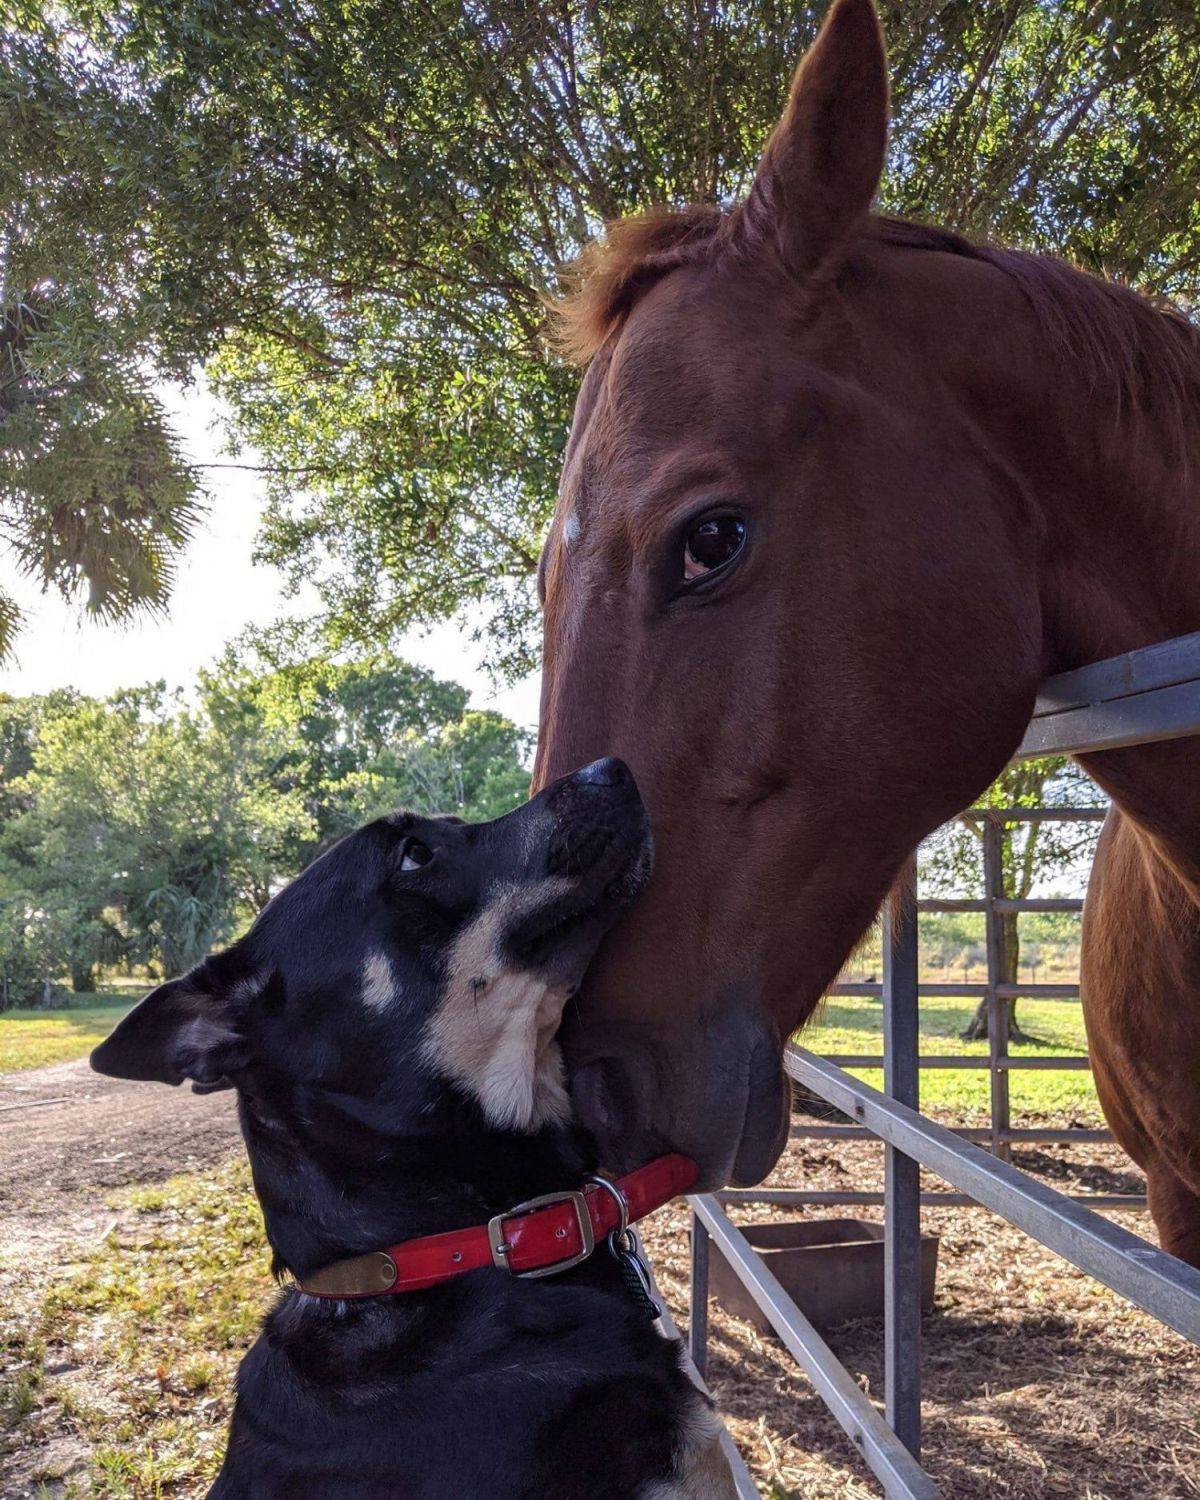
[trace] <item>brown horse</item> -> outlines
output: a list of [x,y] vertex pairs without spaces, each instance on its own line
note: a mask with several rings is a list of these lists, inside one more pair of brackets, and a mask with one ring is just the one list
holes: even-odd
[[[605,752],[626,757],[643,786],[656,828],[658,875],[645,901],[601,950],[566,1038],[577,1100],[617,1168],[672,1145],[698,1158],[706,1184],[759,1181],[786,1139],[783,1040],[813,1012],[921,838],[976,798],[1014,753],[1042,677],[1200,627],[1200,336],[1179,316],[1049,259],[976,246],[951,233],[869,215],[885,153],[888,90],[884,50],[871,0],[837,0],[801,69],[746,200],[730,213],[701,207],[622,221],[585,257],[578,287],[560,309],[565,341],[587,368],[542,571],[546,640],[538,785]],[[1085,1001],[1098,1089],[1117,1136],[1146,1171],[1163,1244],[1200,1263],[1200,739],[1089,756],[1085,766],[1119,805],[1102,841],[1085,930]]]

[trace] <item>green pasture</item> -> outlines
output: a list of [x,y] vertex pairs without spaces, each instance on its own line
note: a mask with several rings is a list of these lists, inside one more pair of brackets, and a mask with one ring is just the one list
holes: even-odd
[[[1012,1072],[1009,1085],[1014,1125],[1022,1115],[1061,1115],[1101,1123],[1099,1106],[1090,1073],[1086,1072]],[[806,1028],[798,1040],[817,1054],[882,1052],[882,1007],[878,997],[833,997],[825,1003],[818,1021]],[[1080,1004],[1074,1000],[1021,999],[1017,1011],[1020,1027],[1036,1040],[1028,1044],[1012,1044],[1010,1051],[1017,1056],[1077,1055],[1087,1052]],[[953,1114],[967,1124],[985,1120],[990,1103],[987,1070],[931,1069],[921,1071],[921,1107]],[[961,1036],[976,1008],[976,1000],[956,997],[922,997],[920,1051],[927,1054],[971,1054],[987,1059],[987,1041],[964,1042]],[[870,1086],[882,1088],[881,1069],[851,1069]]]
[[[99,993],[86,1005],[59,1010],[19,1009],[0,1014],[0,1073],[22,1070],[83,1056],[108,1033],[137,997],[127,991]],[[882,1050],[882,1009],[876,997],[841,997],[827,1000],[819,1020],[803,1032],[802,1044],[819,1053],[877,1053]],[[1012,1073],[1010,1085],[1014,1119],[1021,1113],[1036,1115],[1065,1114],[1100,1118],[1090,1074],[1083,1072]],[[1020,1026],[1038,1040],[1030,1044],[1013,1044],[1013,1054],[1035,1056],[1072,1055],[1086,1051],[1081,1011],[1077,1001],[1025,999],[1018,1003]],[[987,1042],[964,1042],[960,1037],[974,1011],[974,1000],[938,997],[921,1000],[921,1052],[942,1054],[960,1052],[987,1058]],[[926,1070],[921,1075],[922,1105],[964,1117],[986,1116],[988,1106],[988,1082],[985,1070]],[[879,1069],[854,1069],[856,1075],[878,1088],[883,1080]]]
[[107,1035],[139,996],[126,989],[120,992],[101,992],[89,997],[89,1004],[60,1009],[20,1008],[0,1013],[0,1073],[31,1069],[84,1056]]

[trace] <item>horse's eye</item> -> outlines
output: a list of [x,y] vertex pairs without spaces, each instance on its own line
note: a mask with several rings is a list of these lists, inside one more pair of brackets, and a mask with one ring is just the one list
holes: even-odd
[[684,581],[688,582],[701,578],[730,563],[741,551],[745,543],[746,529],[744,521],[736,516],[710,517],[696,525],[687,536],[684,553]]
[[429,848],[416,839],[409,839],[404,847],[400,868],[402,872],[409,872],[414,871],[428,864],[433,859],[433,853]]

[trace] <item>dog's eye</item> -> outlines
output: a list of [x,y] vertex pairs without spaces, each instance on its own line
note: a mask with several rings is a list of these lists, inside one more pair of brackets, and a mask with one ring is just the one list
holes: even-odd
[[694,527],[686,537],[683,561],[683,574],[685,583],[690,583],[713,573],[731,563],[742,550],[745,542],[746,526],[742,518],[732,515],[707,518]]
[[432,851],[417,839],[409,839],[404,846],[400,867],[402,872],[410,872],[421,868],[429,863],[433,857]]

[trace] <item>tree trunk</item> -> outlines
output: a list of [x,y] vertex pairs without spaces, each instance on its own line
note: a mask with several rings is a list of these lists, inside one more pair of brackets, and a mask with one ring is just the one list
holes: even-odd
[[[1003,941],[1003,960],[1001,982],[1015,984],[1018,978],[1020,947],[1017,913],[1005,913],[1001,916]],[[989,1035],[989,1018],[988,1001],[986,996],[981,998],[973,1018],[962,1034],[964,1040],[988,1039]],[[1021,1042],[1031,1039],[1020,1029],[1016,1019],[1016,998],[1009,998],[1002,1002],[1006,1008],[1009,1040]]]
[[79,994],[93,994],[96,990],[96,983],[94,966],[73,963],[71,967],[71,980],[74,993]]
[[[989,1015],[987,998],[980,999],[974,1016],[961,1035],[966,1040],[988,1039],[989,1035]],[[1008,998],[1001,1003],[1007,1008],[1008,1024],[1008,1033],[1010,1040],[1021,1042],[1031,1040],[1016,1023],[1016,998]]]

